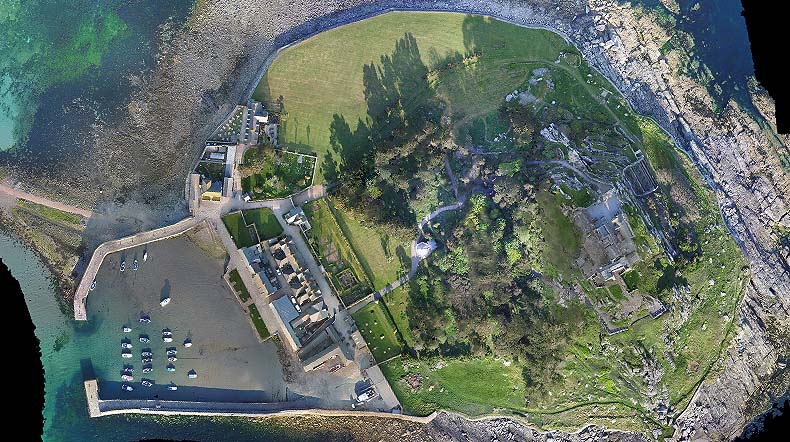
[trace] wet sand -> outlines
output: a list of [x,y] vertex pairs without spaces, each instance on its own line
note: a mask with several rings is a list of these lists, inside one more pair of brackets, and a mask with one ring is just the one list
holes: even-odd
[[[286,400],[285,384],[275,344],[270,341],[260,343],[242,308],[223,280],[224,260],[211,257],[184,235],[173,239],[148,244],[148,261],[142,262],[144,246],[108,255],[98,272],[96,289],[90,293],[87,304],[88,324],[84,337],[85,354],[89,355],[94,373],[99,380],[100,396],[104,398],[146,398],[253,402]],[[122,392],[120,374],[125,362],[134,366],[133,392]],[[143,375],[140,353],[147,346],[153,353],[153,372]],[[177,347],[176,372],[167,372],[167,347]],[[121,358],[121,342],[124,337],[131,339],[133,358]],[[168,327],[173,334],[173,343],[162,342],[162,331]],[[137,319],[144,313],[150,315],[151,323],[141,325]],[[156,385],[147,388],[139,384],[142,378],[150,379]],[[138,341],[140,334],[147,334],[151,340],[147,345]],[[163,307],[158,303],[166,296],[172,297],[169,305]],[[165,387],[172,381],[180,387],[177,391],[170,391]],[[197,379],[188,379],[187,372],[193,369],[198,373]],[[193,343],[192,348],[184,348],[183,341],[189,337]],[[135,256],[139,261],[139,271],[131,269]],[[124,258],[126,262],[125,272],[119,272],[119,264]],[[122,333],[124,324],[133,328],[131,333]]]

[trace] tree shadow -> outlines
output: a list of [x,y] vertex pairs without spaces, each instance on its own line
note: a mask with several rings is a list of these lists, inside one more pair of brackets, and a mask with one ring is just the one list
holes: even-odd
[[325,157],[322,171],[343,181],[343,185],[338,193],[347,205],[380,223],[407,226],[414,225],[416,218],[410,206],[408,192],[396,184],[414,176],[389,179],[394,175],[413,174],[413,167],[407,167],[406,155],[399,155],[404,144],[415,137],[431,119],[438,119],[438,101],[434,90],[428,80],[428,67],[423,63],[417,42],[412,34],[408,33],[396,41],[392,53],[381,55],[378,63],[372,62],[363,66],[363,84],[367,115],[365,121],[358,119],[355,130],[343,115],[334,115],[330,128],[330,143],[339,160],[336,165]]

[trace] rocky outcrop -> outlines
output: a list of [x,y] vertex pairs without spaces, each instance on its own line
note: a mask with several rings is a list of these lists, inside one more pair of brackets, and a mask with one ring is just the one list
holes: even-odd
[[80,172],[88,183],[99,183],[107,190],[102,196],[86,193],[84,205],[100,204],[99,198],[143,201],[175,211],[183,211],[184,179],[200,152],[200,144],[236,103],[246,99],[265,62],[280,47],[330,27],[367,17],[391,8],[446,10],[490,15],[519,24],[552,29],[576,44],[590,62],[617,86],[640,113],[652,116],[693,159],[717,195],[723,218],[746,255],[753,276],[740,309],[735,338],[725,352],[716,371],[698,390],[686,411],[677,419],[678,437],[724,439],[738,433],[748,418],[764,410],[775,395],[786,390],[790,379],[784,375],[783,361],[788,355],[788,310],[790,306],[790,252],[778,248],[774,225],[790,226],[790,179],[779,163],[777,152],[788,148],[771,143],[784,138],[768,136],[758,123],[731,103],[720,118],[713,115],[711,101],[703,86],[677,74],[676,60],[664,57],[658,47],[669,37],[645,15],[637,16],[629,5],[612,0],[382,1],[365,0],[297,1],[217,0],[205,2],[183,31],[165,45],[157,69],[129,104],[129,117],[115,127],[95,127],[95,146]]

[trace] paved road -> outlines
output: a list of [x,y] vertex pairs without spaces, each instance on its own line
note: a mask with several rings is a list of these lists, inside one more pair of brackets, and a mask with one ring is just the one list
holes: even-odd
[[92,211],[72,206],[42,197],[17,189],[4,182],[0,184],[0,192],[8,196],[27,200],[39,204],[54,208],[62,211],[79,215],[88,218],[94,215]]

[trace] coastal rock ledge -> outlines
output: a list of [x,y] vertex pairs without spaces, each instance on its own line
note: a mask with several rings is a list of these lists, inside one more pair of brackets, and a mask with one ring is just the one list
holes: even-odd
[[[150,182],[137,199],[166,198],[171,204],[182,197],[184,178],[199,154],[199,145],[235,103],[245,101],[278,48],[331,27],[394,9],[450,11],[488,15],[518,24],[549,29],[565,36],[625,95],[636,110],[655,119],[690,156],[716,193],[723,217],[750,264],[752,277],[740,308],[733,339],[709,378],[697,391],[687,409],[676,419],[676,439],[729,439],[737,435],[751,418],[765,411],[790,385],[784,362],[789,353],[790,251],[778,247],[776,225],[790,227],[790,179],[776,156],[772,141],[784,139],[764,130],[758,122],[731,102],[719,118],[709,111],[710,97],[702,86],[678,73],[658,49],[669,37],[662,28],[643,15],[637,16],[629,5],[612,0],[442,1],[303,0],[266,2],[254,0],[210,0],[202,4],[182,34],[167,42],[159,66],[129,105],[131,115],[118,126],[96,128],[96,149],[92,149],[87,162],[117,189],[138,187],[148,169],[166,170],[169,176]],[[140,154],[128,159],[128,146],[139,146]],[[465,424],[453,419],[461,433]],[[447,425],[446,416],[433,425]],[[577,435],[564,435],[570,440],[580,440]]]

